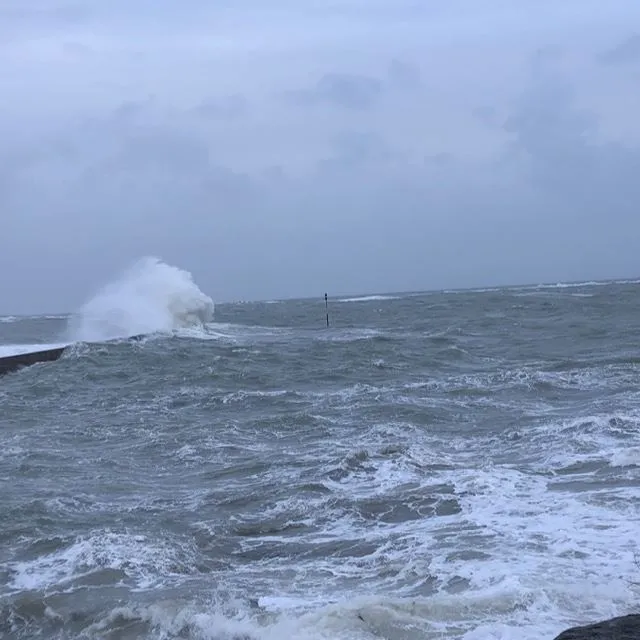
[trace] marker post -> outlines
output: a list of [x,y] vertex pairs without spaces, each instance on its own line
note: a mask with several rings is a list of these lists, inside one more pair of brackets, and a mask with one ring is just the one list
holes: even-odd
[[329,327],[329,322],[328,303],[328,297],[326,292],[324,295],[325,302],[326,318],[326,325],[328,329]]

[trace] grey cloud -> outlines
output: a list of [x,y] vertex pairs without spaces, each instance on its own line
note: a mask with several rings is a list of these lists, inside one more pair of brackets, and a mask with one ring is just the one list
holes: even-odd
[[347,168],[356,168],[372,164],[384,163],[391,158],[392,153],[387,143],[376,133],[369,131],[345,131],[334,137],[333,146],[333,153],[331,157],[320,161],[319,166],[322,170],[343,170]]
[[89,15],[86,7],[79,3],[67,2],[48,2],[44,0],[22,0],[18,2],[6,2],[0,3],[0,54],[3,46],[35,36],[40,37],[49,32],[52,28],[62,31],[69,28],[74,28],[87,23]]
[[173,176],[185,173],[191,174],[195,171],[200,171],[209,164],[209,148],[205,143],[169,130],[151,129],[146,131],[142,130],[126,137],[121,142],[116,152],[110,159],[107,165],[107,169],[126,173],[146,171],[160,172],[164,175]]
[[389,66],[388,73],[388,81],[391,86],[400,89],[410,90],[418,88],[422,85],[422,79],[420,71],[417,65],[411,64],[394,57]]
[[640,34],[633,34],[618,45],[599,55],[599,60],[603,63],[609,65],[619,65],[640,63]]
[[445,152],[439,152],[441,153],[432,154],[425,156],[424,161],[427,166],[431,166],[441,168],[451,166],[455,163],[455,158],[452,154]]
[[62,44],[62,49],[67,55],[71,57],[80,58],[85,57],[92,54],[93,52],[92,48],[86,44],[78,42],[71,40],[67,41]]
[[[227,204],[247,206],[259,203],[259,199],[263,192],[258,182],[247,174],[239,172],[225,166],[212,166],[203,177],[203,185],[208,196],[216,198],[218,205],[221,201]],[[232,210],[224,213],[230,215],[235,214]]]
[[480,122],[489,127],[494,127],[498,125],[499,121],[498,110],[494,107],[486,105],[476,107],[472,111],[473,114]]
[[135,125],[144,122],[145,117],[148,113],[149,108],[152,106],[153,98],[151,97],[145,100],[126,100],[116,107],[111,114],[97,123],[98,126],[106,126],[111,129],[112,127],[120,128],[124,126]]
[[22,0],[21,2],[11,3],[4,3],[0,8],[0,24],[6,24],[15,27],[69,24],[74,25],[80,24],[86,21],[89,15],[88,7],[78,2],[48,2],[44,0]]
[[518,100],[504,127],[513,136],[514,149],[528,164],[535,185],[550,191],[568,201],[592,208],[599,207],[613,217],[626,214],[640,195],[640,187],[634,177],[640,169],[640,149],[619,144],[597,142],[598,122],[596,115],[578,106],[571,83],[553,66],[535,64],[531,86]]
[[[96,237],[112,237],[125,219],[134,227],[154,220],[174,224],[183,208],[188,213],[206,209],[230,220],[235,207],[248,207],[256,196],[257,183],[246,175],[227,167],[197,130],[185,128],[185,119],[176,118],[172,126],[165,123],[151,124],[150,102],[126,102],[101,118],[95,116],[73,133],[61,132],[36,149],[5,152],[0,167],[2,194],[14,204],[8,213],[27,228],[31,225],[30,218],[41,215],[35,211],[39,199],[46,200],[48,216],[65,218],[70,225],[85,225],[87,219],[92,221],[86,232],[93,230]],[[150,237],[158,234],[162,228],[150,228]],[[55,180],[56,175],[64,176],[64,180]]]
[[289,92],[288,97],[294,103],[304,106],[330,104],[348,109],[363,110],[371,108],[380,97],[382,90],[382,83],[376,78],[364,75],[337,73],[324,74],[312,89],[305,89]]
[[303,106],[314,106],[330,104],[352,110],[369,110],[377,104],[385,91],[412,91],[421,87],[422,81],[420,70],[416,65],[394,57],[390,62],[385,77],[379,78],[372,75],[333,72],[324,74],[311,89],[302,89],[290,91],[286,94],[291,102]]
[[215,216],[217,221],[226,224],[234,220],[240,208],[246,216],[259,196],[259,183],[248,175],[225,166],[224,160],[196,130],[181,130],[179,121],[174,129],[166,126],[125,128],[84,172],[74,187],[76,194],[72,197],[80,201],[91,200],[91,194],[101,194],[102,203],[110,202],[118,207],[130,207],[132,202],[140,210],[134,214],[146,219],[163,220],[167,224],[174,224],[180,217],[182,210],[189,215],[201,211]]
[[[16,278],[0,278],[0,301],[7,312],[72,309],[101,282],[141,255],[154,254],[193,272],[197,283],[217,300],[312,295],[315,291],[415,289],[630,275],[637,266],[639,152],[633,137],[635,121],[620,105],[639,97],[626,74],[610,73],[594,63],[603,39],[621,37],[634,14],[617,0],[611,11],[574,1],[547,4],[540,15],[534,2],[502,14],[503,3],[489,1],[480,13],[470,1],[444,6],[430,15],[418,7],[410,24],[399,19],[412,2],[378,3],[361,21],[357,2],[305,5],[279,0],[277,13],[248,0],[219,17],[215,3],[118,2],[86,2],[92,28],[62,29],[60,18],[32,23],[47,36],[43,40],[28,38],[1,61],[14,83],[4,85],[0,126],[1,273],[16,273]],[[522,59],[540,44],[556,37],[565,52],[542,49],[531,69],[522,69]],[[85,42],[94,55],[82,50],[59,53],[59,44]],[[286,101],[273,98],[292,87],[303,87]],[[615,86],[617,91],[603,91],[604,76]],[[603,17],[609,20],[605,36],[599,31]],[[219,18],[231,26],[222,37]],[[561,25],[546,19],[558,13]],[[137,48],[140,60],[126,55]]]
[[236,93],[231,95],[220,98],[214,98],[206,100],[194,108],[194,113],[204,118],[220,119],[227,120],[235,119],[245,115],[248,110],[248,100],[242,95]]

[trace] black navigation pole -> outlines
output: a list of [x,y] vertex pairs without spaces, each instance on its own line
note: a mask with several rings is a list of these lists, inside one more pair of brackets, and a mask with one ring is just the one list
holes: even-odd
[[326,292],[324,295],[325,302],[326,316],[326,323],[327,329],[329,326],[329,322],[328,303],[328,297]]

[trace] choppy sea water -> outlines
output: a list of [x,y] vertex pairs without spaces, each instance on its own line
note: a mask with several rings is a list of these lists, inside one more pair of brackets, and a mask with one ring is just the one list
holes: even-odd
[[[331,328],[324,327],[324,300],[216,305],[213,321],[134,340],[75,341],[61,360],[0,377],[0,636],[8,639],[39,638],[375,639],[551,639],[566,626],[639,610],[640,590],[640,402],[640,283],[614,283],[330,299]],[[24,344],[64,342],[68,337],[67,317],[5,318],[0,322],[0,353]]]

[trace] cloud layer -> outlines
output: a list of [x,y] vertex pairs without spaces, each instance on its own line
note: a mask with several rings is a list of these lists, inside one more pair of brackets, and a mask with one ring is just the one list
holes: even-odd
[[70,310],[101,284],[141,255],[153,254],[193,272],[196,282],[216,300],[251,299],[342,293],[635,276],[640,272],[635,241],[640,235],[638,171],[640,167],[640,47],[630,25],[639,22],[638,2],[575,0],[512,3],[494,0],[479,4],[466,0],[447,3],[375,0],[239,2],[170,1],[62,3],[25,0],[0,9],[0,139],[0,222],[3,250],[0,260],[0,313]]

